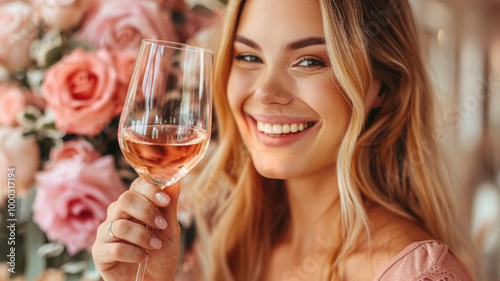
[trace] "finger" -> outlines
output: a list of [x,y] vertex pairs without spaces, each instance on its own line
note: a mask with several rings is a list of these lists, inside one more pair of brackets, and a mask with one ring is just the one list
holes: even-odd
[[132,217],[119,208],[117,203],[116,201],[111,203],[108,207],[107,214],[107,220],[104,224],[108,225],[110,221],[116,220],[119,219],[129,219],[134,222],[138,223],[142,223],[143,222]]
[[141,194],[149,200],[154,203],[159,207],[166,207],[170,204],[171,199],[168,194],[164,192],[161,188],[146,181],[138,177],[132,184],[130,189],[137,192]]
[[125,219],[130,218],[130,216],[122,211],[119,207],[117,203],[118,199],[117,201],[113,202],[108,206],[107,213],[107,220],[111,221],[112,220],[121,219]]
[[[177,241],[172,241],[172,238],[178,238],[180,234],[180,226],[178,222],[177,215],[177,210],[178,200],[180,192],[180,186],[177,184],[165,187],[164,190],[169,196],[171,199],[170,207],[166,208],[160,208],[159,211],[169,224],[169,232],[178,234],[174,236],[168,235],[168,239],[169,239],[173,242],[179,242]],[[160,233],[155,233],[162,239],[165,239]]]
[[140,263],[144,262],[149,259],[149,255],[139,246],[116,242],[117,243],[107,243],[99,245],[95,244],[92,250],[92,254],[94,258],[95,256],[96,263],[103,264],[115,264],[119,262],[130,263]]
[[147,249],[159,249],[163,246],[161,240],[157,238],[154,234],[143,225],[128,220],[120,219],[114,221],[108,225],[108,231],[107,240],[114,242],[122,240],[141,247]]
[[123,193],[118,199],[117,204],[118,213],[113,216],[122,219],[124,215],[120,213],[125,213],[132,218],[143,222],[153,228],[160,229],[166,229],[168,224],[165,219],[159,211],[157,206],[141,194],[134,190],[130,190]]
[[167,193],[171,200],[169,208],[164,208],[160,209],[160,210],[163,216],[164,215],[168,222],[169,221],[177,221],[177,209],[178,201],[180,193],[180,186],[177,184],[173,184],[175,185],[165,187],[163,192]]

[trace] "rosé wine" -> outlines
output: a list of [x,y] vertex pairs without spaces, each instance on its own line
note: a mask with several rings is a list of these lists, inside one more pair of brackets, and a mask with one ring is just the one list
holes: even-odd
[[209,144],[209,135],[207,131],[195,127],[172,125],[145,125],[141,126],[133,126],[124,128],[124,132],[119,135],[121,148],[124,155],[140,176],[154,183],[165,185],[172,185],[191,170],[202,158]]

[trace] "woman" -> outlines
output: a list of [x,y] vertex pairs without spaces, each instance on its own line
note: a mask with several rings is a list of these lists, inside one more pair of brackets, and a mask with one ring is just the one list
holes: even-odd
[[[244,1],[236,0],[228,3],[226,23],[220,44],[216,72],[216,110],[219,122],[219,144],[197,179],[202,204],[196,207],[201,278],[191,280],[472,280],[477,268],[467,231],[460,227],[442,169],[433,129],[432,92],[421,58],[416,31],[409,5],[406,0],[252,0]],[[135,263],[149,259],[147,280],[173,280],[179,254],[179,226],[175,218],[179,186],[160,189],[138,180],[109,209],[107,220],[100,227],[93,251],[97,266],[106,280],[132,279],[137,267]],[[155,229],[153,234],[136,221],[143,221]]]

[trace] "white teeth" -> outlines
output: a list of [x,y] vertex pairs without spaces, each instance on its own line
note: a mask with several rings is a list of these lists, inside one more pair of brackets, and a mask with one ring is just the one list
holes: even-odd
[[266,124],[268,123],[264,124],[264,132],[267,134],[271,134],[272,132],[272,125],[270,124]]
[[272,133],[275,134],[281,134],[282,132],[282,126],[277,124],[274,124],[272,127]]
[[266,134],[280,135],[283,134],[295,133],[303,131],[309,128],[312,125],[309,123],[303,123],[281,124],[274,124],[259,122],[258,120],[257,125],[258,132],[259,131],[263,132]]
[[290,133],[290,125],[288,124],[286,124],[282,126],[282,133],[286,134]]

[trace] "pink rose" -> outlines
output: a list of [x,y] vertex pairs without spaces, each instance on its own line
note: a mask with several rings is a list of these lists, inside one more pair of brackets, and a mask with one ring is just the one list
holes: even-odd
[[66,132],[78,134],[97,135],[103,128],[118,112],[117,108],[122,106],[116,102],[117,75],[111,55],[105,49],[94,52],[88,52],[78,49],[48,69],[45,79],[41,87],[42,93],[47,103],[47,107],[54,111],[56,127]]
[[22,196],[30,187],[33,182],[35,173],[39,170],[41,162],[40,157],[40,150],[36,140],[32,138],[24,137],[22,128],[4,127],[0,126],[0,188],[3,194],[6,192],[8,187],[7,180],[7,168],[11,167],[15,168],[15,180],[17,196]]
[[32,106],[42,110],[45,108],[46,103],[44,99],[40,95],[36,94],[32,91],[28,91],[24,93],[25,101],[25,107],[30,106]]
[[179,28],[178,33],[180,37],[184,42],[193,37],[200,31],[213,25],[218,22],[221,17],[218,13],[210,13],[195,11],[185,11],[186,22]]
[[53,148],[50,153],[50,161],[55,164],[64,160],[69,160],[74,159],[79,160],[86,163],[89,163],[94,161],[101,157],[101,156],[94,148],[91,143],[83,139],[78,139],[65,142],[63,142],[61,146]]
[[199,14],[192,13],[190,17],[188,14],[186,24],[180,28],[179,33],[181,37],[185,37],[188,44],[201,47],[212,50],[215,50],[218,44],[218,41],[220,36],[219,31],[224,19],[224,9],[220,9],[208,14]]
[[132,76],[136,61],[138,53],[137,51],[124,51],[120,52],[114,52],[112,53],[115,66],[118,72],[118,78],[120,82],[128,85]]
[[120,52],[113,52],[113,59],[116,69],[118,73],[118,81],[116,97],[116,110],[115,114],[118,115],[121,113],[123,105],[125,101],[129,85],[134,69],[137,56],[137,51],[124,51]]
[[0,5],[12,2],[21,1],[21,2],[25,2],[28,0],[0,0]]
[[37,15],[41,17],[46,25],[57,28],[63,31],[70,30],[79,25],[85,12],[86,12],[89,2],[89,0],[31,0],[35,11],[36,11]]
[[19,116],[22,112],[25,107],[26,100],[24,92],[18,85],[12,84],[8,85],[4,84],[0,84],[0,125],[14,126],[18,123],[17,121]]
[[38,28],[35,23],[32,22],[32,9],[30,5],[20,1],[13,2],[4,4],[0,4],[0,63],[7,67],[11,71],[16,71],[25,68],[31,63],[30,54],[30,49],[31,43],[38,37]]
[[176,10],[186,10],[187,6],[184,0],[151,0],[155,2],[156,2],[162,7],[167,9]]
[[82,250],[90,251],[93,243],[98,225],[105,220],[107,206],[118,198],[125,188],[114,166],[114,160],[112,156],[106,156],[88,164],[77,159],[62,161],[50,170],[38,173],[36,177],[38,184],[37,193],[33,207],[34,215],[33,219],[46,234],[49,240],[58,241],[65,245],[69,253],[73,255]]
[[84,21],[82,27],[81,38],[88,41],[96,46],[110,50],[122,50],[129,49],[138,50],[142,39],[160,39],[164,40],[175,41],[177,38],[170,16],[161,10],[158,4],[153,1],[121,0],[110,0],[106,1],[102,1],[90,14]]
[[0,84],[0,125],[14,126],[18,125],[19,118],[23,113],[27,106],[33,106],[39,109],[43,109],[45,105],[45,101],[39,96],[38,96],[31,91],[22,89],[18,84]]

